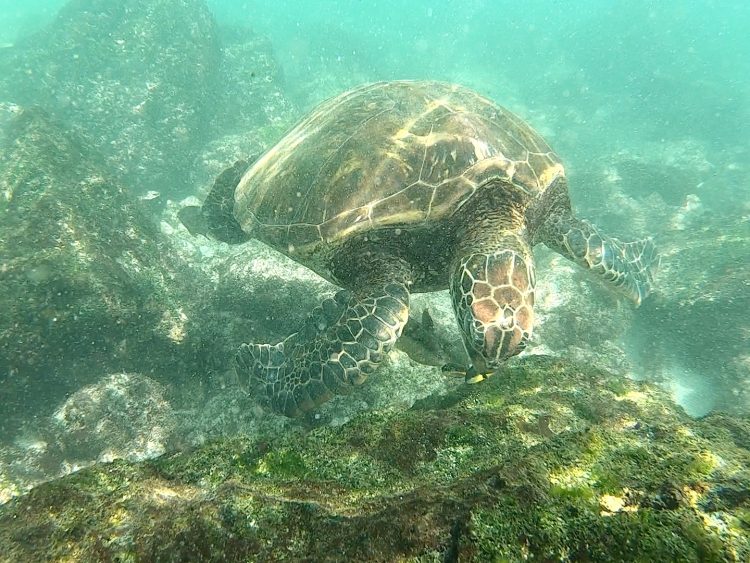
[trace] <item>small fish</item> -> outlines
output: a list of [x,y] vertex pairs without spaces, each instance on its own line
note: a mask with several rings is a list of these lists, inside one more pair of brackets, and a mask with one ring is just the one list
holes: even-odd
[[140,196],[139,197],[140,200],[145,201],[151,201],[160,197],[161,196],[160,192],[153,190],[151,190],[146,193]]
[[442,373],[447,376],[454,377],[460,377],[464,378],[465,383],[472,384],[479,383],[489,378],[495,372],[484,373],[477,370],[475,366],[471,365],[466,366],[461,364],[448,362],[441,367]]
[[442,372],[446,375],[464,377],[468,380],[475,377],[475,373],[467,374],[472,369],[467,367],[468,359],[463,352],[462,346],[458,346],[439,333],[435,323],[427,308],[422,310],[421,319],[411,317],[396,345],[398,349],[406,353],[413,361],[426,365],[441,367]]

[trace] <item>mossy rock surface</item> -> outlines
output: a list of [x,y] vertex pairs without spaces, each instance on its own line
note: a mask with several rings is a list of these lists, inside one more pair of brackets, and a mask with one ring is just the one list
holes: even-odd
[[194,322],[187,321],[199,287],[206,285],[194,270],[177,258],[152,216],[147,203],[134,197],[108,173],[100,155],[77,133],[39,108],[20,108],[0,105],[0,113],[5,116],[0,126],[0,365],[0,398],[3,405],[3,423],[45,399],[54,404],[61,395],[93,382],[98,375],[115,371],[174,373],[193,360],[189,350]]
[[76,129],[103,157],[108,171],[117,174],[123,183],[142,193],[152,190],[179,195],[188,190],[188,172],[215,113],[221,53],[215,22],[204,0],[121,0],[115,3],[104,0],[76,0],[63,3],[53,20],[37,32],[19,39],[13,46],[0,50],[0,98],[26,106],[39,106]]
[[365,414],[340,427],[301,430],[270,440],[235,438],[147,462],[102,464],[41,486],[0,509],[0,554],[4,560],[168,560],[461,561],[580,560],[603,561],[747,561],[750,556],[750,453],[747,448],[750,420],[717,415],[698,421],[689,418],[658,389],[555,359],[532,355],[482,385],[464,386],[452,394],[422,401],[406,412]]

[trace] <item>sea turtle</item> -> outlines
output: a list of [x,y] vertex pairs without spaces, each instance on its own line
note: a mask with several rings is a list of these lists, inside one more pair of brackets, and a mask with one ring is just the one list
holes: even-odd
[[535,276],[531,248],[540,242],[578,264],[594,271],[639,304],[649,292],[658,255],[650,239],[626,243],[604,236],[592,224],[576,218],[571,210],[564,168],[547,143],[520,118],[477,93],[458,85],[429,81],[390,81],[361,86],[322,103],[251,166],[241,162],[220,175],[202,207],[185,208],[180,216],[192,232],[203,230],[217,239],[234,243],[257,238],[344,289],[314,309],[302,329],[277,344],[241,344],[235,359],[240,380],[265,398],[273,409],[288,416],[297,416],[365,381],[395,344],[408,320],[410,293],[449,289],[470,363],[466,368],[467,380],[480,380],[522,349],[532,334]]

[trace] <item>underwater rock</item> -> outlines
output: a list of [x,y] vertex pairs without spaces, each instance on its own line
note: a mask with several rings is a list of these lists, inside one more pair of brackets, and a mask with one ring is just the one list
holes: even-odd
[[661,390],[601,371],[541,356],[532,355],[480,385],[463,385],[449,394],[422,401],[406,412],[364,413],[343,426],[293,432],[270,439],[226,438],[188,452],[137,463],[119,462],[98,465],[39,487],[0,508],[0,551],[9,560],[93,559],[214,561],[221,560],[417,560],[486,561],[491,560],[700,561],[746,561],[750,556],[750,482],[749,419],[718,414],[698,422],[685,415]]
[[311,271],[256,240],[239,245],[229,245],[201,236],[191,235],[178,219],[178,210],[187,203],[198,203],[195,198],[189,198],[178,205],[169,203],[160,227],[172,243],[175,254],[180,260],[190,264],[201,274],[202,286],[194,296],[194,305],[198,311],[191,326],[195,340],[204,343],[203,361],[214,363],[214,368],[228,369],[239,344],[257,338],[266,340],[281,339],[300,327],[309,313],[323,297],[335,291],[335,287]]
[[105,157],[108,171],[119,173],[121,180],[143,193],[152,190],[174,192],[185,191],[188,171],[208,129],[217,88],[220,54],[214,21],[203,0],[129,0],[114,2],[103,0],[81,0],[67,3],[46,28],[18,41],[13,47],[0,50],[0,99],[8,99],[24,106],[39,105],[56,117],[74,125]]
[[160,367],[175,374],[186,355],[182,346],[186,338],[188,300],[180,297],[195,293],[189,284],[200,280],[172,255],[168,243],[142,205],[108,174],[102,158],[88,147],[84,141],[38,109],[18,109],[1,129],[5,140],[0,151],[0,376],[0,398],[4,406],[3,429],[16,412],[23,412],[30,401],[43,404],[91,382],[92,375],[122,370],[148,373]]
[[534,251],[535,261],[537,265],[537,288],[535,304],[535,320],[537,325],[529,353],[543,352],[563,356],[574,361],[582,362],[618,373],[627,373],[634,368],[626,353],[624,340],[634,319],[638,314],[638,309],[628,300],[616,293],[568,260],[540,245]]
[[153,380],[140,374],[120,373],[107,376],[96,383],[85,387],[72,394],[52,415],[50,432],[57,437],[55,442],[69,460],[91,460],[110,461],[114,459],[125,459],[136,461],[155,457],[164,453],[176,424],[173,410],[165,395],[165,387]]
[[0,147],[6,142],[7,134],[9,131],[9,125],[22,110],[22,108],[16,104],[4,102],[0,102]]
[[71,395],[50,415],[38,414],[23,427],[11,442],[0,441],[0,504],[42,482],[71,473],[96,462],[123,459],[138,461],[162,455],[172,441],[178,418],[167,398],[165,386],[143,375],[130,373],[119,373],[103,377],[95,383],[84,387]]
[[[281,136],[297,117],[296,109],[286,97],[284,90],[284,78],[268,38],[256,34],[250,29],[238,26],[232,27],[223,26],[218,29],[221,46],[220,80],[222,84],[217,102],[218,108],[211,122],[211,126],[214,136],[245,132],[249,130],[267,129],[271,133],[275,128],[277,135]],[[275,143],[279,137],[267,139],[268,144]]]
[[597,221],[615,230],[635,229],[644,234],[653,233],[662,256],[654,293],[631,318],[625,340],[632,363],[637,366],[638,375],[663,382],[692,416],[701,416],[714,409],[750,413],[750,326],[746,312],[750,309],[750,230],[748,226],[750,214],[746,187],[750,181],[746,164],[747,149],[740,147],[717,152],[707,143],[692,138],[681,138],[648,143],[620,150],[604,160],[607,164],[584,175],[583,183],[591,186],[580,205]]
[[232,374],[223,381],[214,381],[212,391],[206,394],[204,401],[195,401],[180,413],[172,442],[176,449],[191,449],[218,439],[238,436],[259,437],[274,437],[286,432],[297,432],[301,425],[310,427],[339,426],[346,423],[360,414],[374,410],[404,411],[426,396],[443,394],[462,383],[464,378],[449,378],[442,374],[439,369],[414,362],[403,352],[394,350],[365,384],[346,396],[338,396],[318,408],[304,419],[291,419],[265,408],[252,396],[238,388],[236,378]]
[[638,339],[636,344],[646,369],[672,384],[692,414],[702,415],[713,409],[748,414],[750,410],[750,270],[750,208],[736,205],[719,214],[713,213],[705,214],[699,223],[686,230],[674,230],[664,235],[664,256],[660,277],[661,290],[652,301],[645,303],[632,332]]
[[[750,185],[747,166],[747,149],[740,146],[718,152],[707,142],[687,137],[646,142],[613,152],[579,175],[587,197],[573,200],[583,212],[611,230],[653,236],[662,256],[661,265],[656,277],[654,294],[629,316],[617,314],[624,323],[605,323],[604,328],[622,336],[617,347],[625,349],[624,363],[609,366],[617,371],[629,370],[636,376],[662,382],[693,416],[703,416],[714,408],[750,414],[750,327],[746,311],[750,310],[750,230],[747,225],[750,214],[746,186]],[[602,325],[596,321],[590,326],[600,333]],[[541,337],[547,327],[543,320]]]
[[[588,170],[581,171],[578,184],[585,195],[578,201],[574,198],[580,209],[598,223],[604,225],[616,232],[645,235],[662,232],[669,229],[676,211],[685,205],[690,198],[711,199],[721,206],[723,190],[716,184],[722,180],[716,175],[716,165],[709,159],[715,156],[709,149],[697,140],[686,138],[651,142],[643,141],[599,157]],[[694,214],[688,219],[693,221],[698,214]]]

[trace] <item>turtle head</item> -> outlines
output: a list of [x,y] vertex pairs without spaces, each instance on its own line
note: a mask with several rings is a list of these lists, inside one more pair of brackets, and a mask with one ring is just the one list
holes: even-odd
[[453,306],[462,334],[466,349],[472,364],[465,378],[470,381],[480,381],[501,365],[504,360],[522,351],[531,335],[533,326],[534,281],[534,267],[530,252],[523,241],[514,237],[515,244],[501,250],[485,253],[477,252],[461,257],[452,270],[450,286]]

